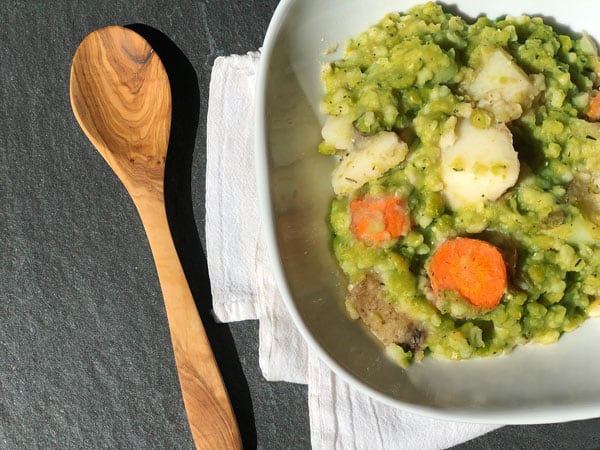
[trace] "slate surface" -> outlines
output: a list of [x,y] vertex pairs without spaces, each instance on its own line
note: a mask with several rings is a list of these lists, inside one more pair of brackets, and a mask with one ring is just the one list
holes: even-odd
[[[258,367],[258,326],[253,322],[217,326],[210,317],[210,291],[204,258],[204,217],[205,122],[210,71],[215,56],[249,51],[259,48],[277,0],[101,1],[0,1],[0,385],[0,449],[35,448],[193,448],[180,396],[159,287],[141,223],[124,189],[80,131],[70,109],[68,87],[71,58],[79,42],[94,29],[111,24],[134,24],[160,47],[181,84],[178,126],[180,152],[168,165],[170,213],[176,240],[234,404],[247,448],[278,449],[304,449],[310,446],[305,386],[265,382]],[[460,448],[590,448],[600,446],[600,420],[566,424],[502,428]]]

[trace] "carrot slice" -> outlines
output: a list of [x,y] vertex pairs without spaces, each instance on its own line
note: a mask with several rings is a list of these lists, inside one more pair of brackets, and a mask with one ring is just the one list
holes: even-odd
[[355,199],[350,203],[351,219],[351,230],[358,239],[372,244],[379,245],[384,242],[406,235],[411,230],[411,223],[409,210],[405,200],[396,196],[388,195],[375,196],[367,195]]
[[478,239],[459,237],[447,241],[440,245],[430,260],[427,269],[431,286],[436,296],[447,290],[453,290],[470,303],[481,308],[492,309],[498,305],[507,287],[507,274],[505,262],[500,251],[493,245]]
[[588,118],[593,121],[600,121],[600,92],[595,91],[591,96],[589,107],[587,113]]

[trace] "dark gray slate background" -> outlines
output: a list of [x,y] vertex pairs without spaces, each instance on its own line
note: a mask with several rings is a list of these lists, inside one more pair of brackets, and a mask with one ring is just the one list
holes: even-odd
[[[179,154],[168,165],[170,219],[183,262],[227,384],[247,448],[278,449],[307,449],[310,445],[305,386],[265,382],[258,367],[258,327],[254,322],[217,326],[210,316],[210,292],[204,257],[204,212],[205,122],[210,71],[216,56],[255,50],[260,46],[277,0],[83,1],[0,1],[0,449],[45,448],[193,448],[178,385],[159,286],[142,226],[128,195],[77,126],[70,109],[68,85],[71,59],[79,42],[94,29],[111,24],[137,24],[140,31],[147,34],[180,83],[178,125]],[[503,428],[459,448],[600,448],[600,419],[563,424]]]

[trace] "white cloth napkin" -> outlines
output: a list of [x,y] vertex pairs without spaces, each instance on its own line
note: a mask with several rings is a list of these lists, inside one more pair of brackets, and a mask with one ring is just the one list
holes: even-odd
[[207,259],[212,289],[214,313],[223,322],[253,319],[259,319],[259,363],[266,380],[307,383],[312,447],[318,449],[441,449],[469,440],[494,429],[499,425],[458,423],[437,420],[412,414],[383,404],[352,388],[337,376],[308,349],[282,302],[272,276],[262,237],[257,205],[253,150],[254,87],[259,53],[216,58],[211,75],[207,123],[206,230]]

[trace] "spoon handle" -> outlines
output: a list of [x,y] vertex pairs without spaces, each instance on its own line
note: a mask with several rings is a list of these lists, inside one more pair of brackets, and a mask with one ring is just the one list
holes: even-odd
[[232,408],[210,345],[174,245],[169,227],[164,203],[162,196],[140,196],[134,200],[146,232],[154,259],[164,299],[176,364],[184,402],[195,446],[199,449],[242,449],[239,432]]

